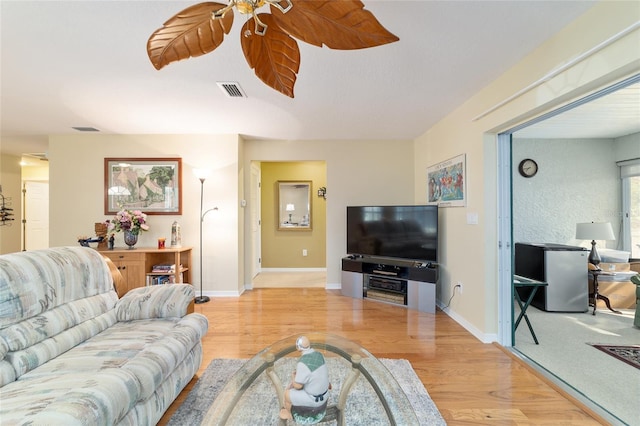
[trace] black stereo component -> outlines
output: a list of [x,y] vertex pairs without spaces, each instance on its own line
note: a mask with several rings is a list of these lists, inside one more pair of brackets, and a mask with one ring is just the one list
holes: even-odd
[[399,293],[406,294],[407,292],[407,284],[406,280],[402,280],[388,279],[381,277],[373,276],[369,276],[369,289],[378,289],[397,292]]
[[399,276],[403,269],[398,266],[386,264],[377,264],[371,269],[371,273],[376,274],[380,274],[392,276]]

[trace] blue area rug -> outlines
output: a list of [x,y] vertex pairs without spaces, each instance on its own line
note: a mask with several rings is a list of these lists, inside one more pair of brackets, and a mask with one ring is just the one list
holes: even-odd
[[[247,360],[237,359],[214,359],[202,375],[183,403],[169,420],[169,426],[199,425],[215,399],[228,380],[242,365]],[[238,403],[233,415],[226,424],[244,426],[250,424],[243,416],[252,416],[251,425],[277,425],[279,409],[276,393],[264,372],[247,391]],[[406,395],[414,410],[418,419],[418,425],[445,425],[446,423],[410,364],[407,360],[380,359],[382,363],[392,374]],[[373,426],[390,424],[382,407],[377,401],[377,394],[361,375],[348,397],[346,411],[346,424],[350,426]],[[333,388],[330,394],[329,404],[336,404],[341,384],[349,367],[342,359],[327,357],[330,374],[330,378]],[[284,384],[295,366],[295,358],[286,358],[276,363],[276,371]],[[335,425],[335,420],[321,425]],[[256,421],[256,413],[259,413],[260,419]]]

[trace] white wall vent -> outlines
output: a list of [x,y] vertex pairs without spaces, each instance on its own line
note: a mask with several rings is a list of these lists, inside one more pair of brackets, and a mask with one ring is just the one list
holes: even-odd
[[233,98],[245,98],[247,97],[243,90],[237,82],[215,82],[220,88],[228,97]]
[[42,152],[44,153],[24,153],[23,156],[29,157],[31,158],[38,159],[42,161],[49,161],[46,153]]

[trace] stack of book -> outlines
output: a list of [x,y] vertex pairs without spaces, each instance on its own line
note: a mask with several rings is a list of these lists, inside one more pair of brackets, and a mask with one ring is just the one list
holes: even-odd
[[153,265],[152,269],[152,273],[175,273],[175,264],[156,264],[158,265]]
[[151,275],[147,277],[147,285],[155,285],[170,284],[175,283],[175,277],[172,275]]
[[[157,265],[153,265],[152,269],[151,274],[147,274],[147,284],[148,286],[152,285],[171,284],[176,282],[176,264],[158,264]],[[180,271],[180,277],[182,277],[182,273]],[[180,265],[180,269],[183,267]]]

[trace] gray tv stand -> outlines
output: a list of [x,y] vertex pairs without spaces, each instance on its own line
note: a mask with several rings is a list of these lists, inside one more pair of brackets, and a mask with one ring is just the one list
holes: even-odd
[[438,265],[406,260],[371,257],[346,256],[342,261],[341,291],[343,295],[355,298],[377,300],[404,306],[424,312],[435,313],[435,291],[438,278]]

